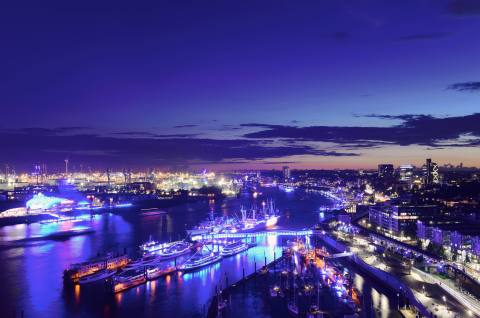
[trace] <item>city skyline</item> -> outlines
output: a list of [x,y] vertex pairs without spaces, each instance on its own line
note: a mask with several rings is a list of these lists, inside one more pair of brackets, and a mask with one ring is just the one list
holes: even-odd
[[65,157],[76,163],[99,168],[145,168],[198,167],[219,170],[280,168],[285,165],[300,169],[375,168],[380,162],[421,165],[425,158],[433,158],[441,164],[462,162],[466,166],[480,166],[480,137],[478,105],[480,100],[479,54],[480,5],[475,0],[407,2],[392,6],[377,1],[324,3],[310,2],[301,5],[291,2],[238,2],[183,5],[163,2],[154,6],[131,8],[118,3],[115,8],[72,4],[17,7],[12,3],[1,12],[5,49],[0,54],[5,66],[1,76],[2,111],[4,120],[0,123],[0,147],[6,149],[0,161],[28,172],[34,164],[46,163],[60,170]]

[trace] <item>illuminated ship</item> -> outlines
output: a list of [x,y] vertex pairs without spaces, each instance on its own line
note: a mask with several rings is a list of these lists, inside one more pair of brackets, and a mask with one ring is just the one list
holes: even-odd
[[179,270],[186,271],[192,271],[197,269],[217,262],[221,260],[222,256],[218,253],[212,252],[205,254],[201,251],[200,251],[196,253],[189,259],[183,264],[178,267]]
[[144,270],[142,269],[131,269],[123,272],[113,277],[113,293],[117,293],[125,290],[142,284],[146,282],[147,278]]
[[81,278],[94,274],[98,273],[103,270],[116,270],[125,266],[130,261],[126,255],[115,257],[110,254],[104,257],[93,259],[89,261],[81,263],[72,264],[69,269],[64,271],[64,280],[68,283],[78,283]]
[[191,251],[191,244],[183,241],[176,241],[178,242],[173,242],[168,244],[165,248],[162,249],[157,252],[161,259],[166,259],[173,258],[190,253]]
[[[247,211],[242,207],[241,212],[241,218],[239,224],[238,231],[242,232],[260,230],[272,227],[276,225],[278,221],[279,217],[276,213],[274,206],[273,201],[269,200],[268,203],[263,202],[263,209],[261,213],[257,213],[257,211],[253,208],[250,216],[247,215]],[[265,206],[268,205],[268,207]]]
[[140,258],[130,263],[126,266],[127,269],[131,269],[148,266],[149,265],[153,265],[160,262],[161,258],[160,256],[152,254],[153,255],[147,255]]
[[220,253],[221,256],[231,256],[247,250],[251,247],[247,244],[241,241],[234,241],[224,246]]
[[171,273],[175,271],[176,270],[174,266],[166,265],[159,265],[157,266],[148,266],[146,269],[146,278],[149,280],[153,280]]
[[184,241],[178,241],[167,243],[161,243],[150,239],[149,241],[141,245],[140,244],[140,249],[146,254],[154,254],[158,255],[162,259],[167,259],[172,258],[186,254],[191,252],[192,244]]
[[103,270],[94,274],[83,277],[79,279],[78,283],[81,285],[88,284],[96,282],[103,281],[109,278],[115,274],[117,272],[114,270]]
[[236,227],[235,220],[231,218],[217,217],[213,217],[213,211],[210,211],[209,218],[199,224],[199,225],[187,230],[187,232],[190,236],[194,236],[206,234],[210,234],[221,233],[225,227],[230,226]]

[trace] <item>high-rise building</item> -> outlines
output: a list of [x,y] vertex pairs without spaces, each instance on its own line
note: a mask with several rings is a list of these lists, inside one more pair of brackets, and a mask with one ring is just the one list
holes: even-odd
[[439,173],[438,164],[434,162],[429,158],[428,158],[423,168],[424,182],[425,186],[426,185],[438,184],[440,180],[439,177]]
[[285,180],[289,180],[290,178],[290,170],[289,166],[284,166],[283,169],[283,176]]
[[413,178],[413,166],[409,164],[403,164],[405,165],[400,165],[399,172],[401,182],[402,181],[407,182],[411,182]]
[[393,177],[394,172],[394,168],[393,164],[379,164],[378,167],[378,176],[383,178],[388,177]]

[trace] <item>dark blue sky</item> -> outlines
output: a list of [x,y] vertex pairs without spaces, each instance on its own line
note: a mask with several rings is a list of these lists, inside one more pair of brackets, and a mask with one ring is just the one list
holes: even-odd
[[[66,157],[94,166],[104,166],[106,161],[115,166],[168,166],[172,164],[197,164],[218,167],[217,162],[229,163],[222,167],[271,167],[287,163],[300,167],[370,167],[384,160],[396,163],[419,163],[428,155],[439,161],[480,165],[475,113],[480,111],[480,0],[433,1],[276,1],[160,1],[135,7],[117,2],[98,4],[61,2],[56,4],[37,3],[28,7],[3,7],[0,11],[1,60],[0,91],[2,146],[10,150],[0,156],[0,161],[27,167],[37,161],[60,162]],[[427,115],[420,118],[401,116],[406,114]]]

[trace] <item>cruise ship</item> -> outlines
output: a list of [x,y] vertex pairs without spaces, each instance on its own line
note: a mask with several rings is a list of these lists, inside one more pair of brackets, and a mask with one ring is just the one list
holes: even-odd
[[250,245],[241,241],[235,241],[224,245],[224,246],[220,253],[220,255],[224,257],[229,256],[231,256],[247,250],[250,248]]
[[200,251],[195,254],[183,264],[178,267],[179,270],[186,271],[192,271],[197,269],[217,262],[221,260],[222,256],[218,252],[214,252],[204,253]]

